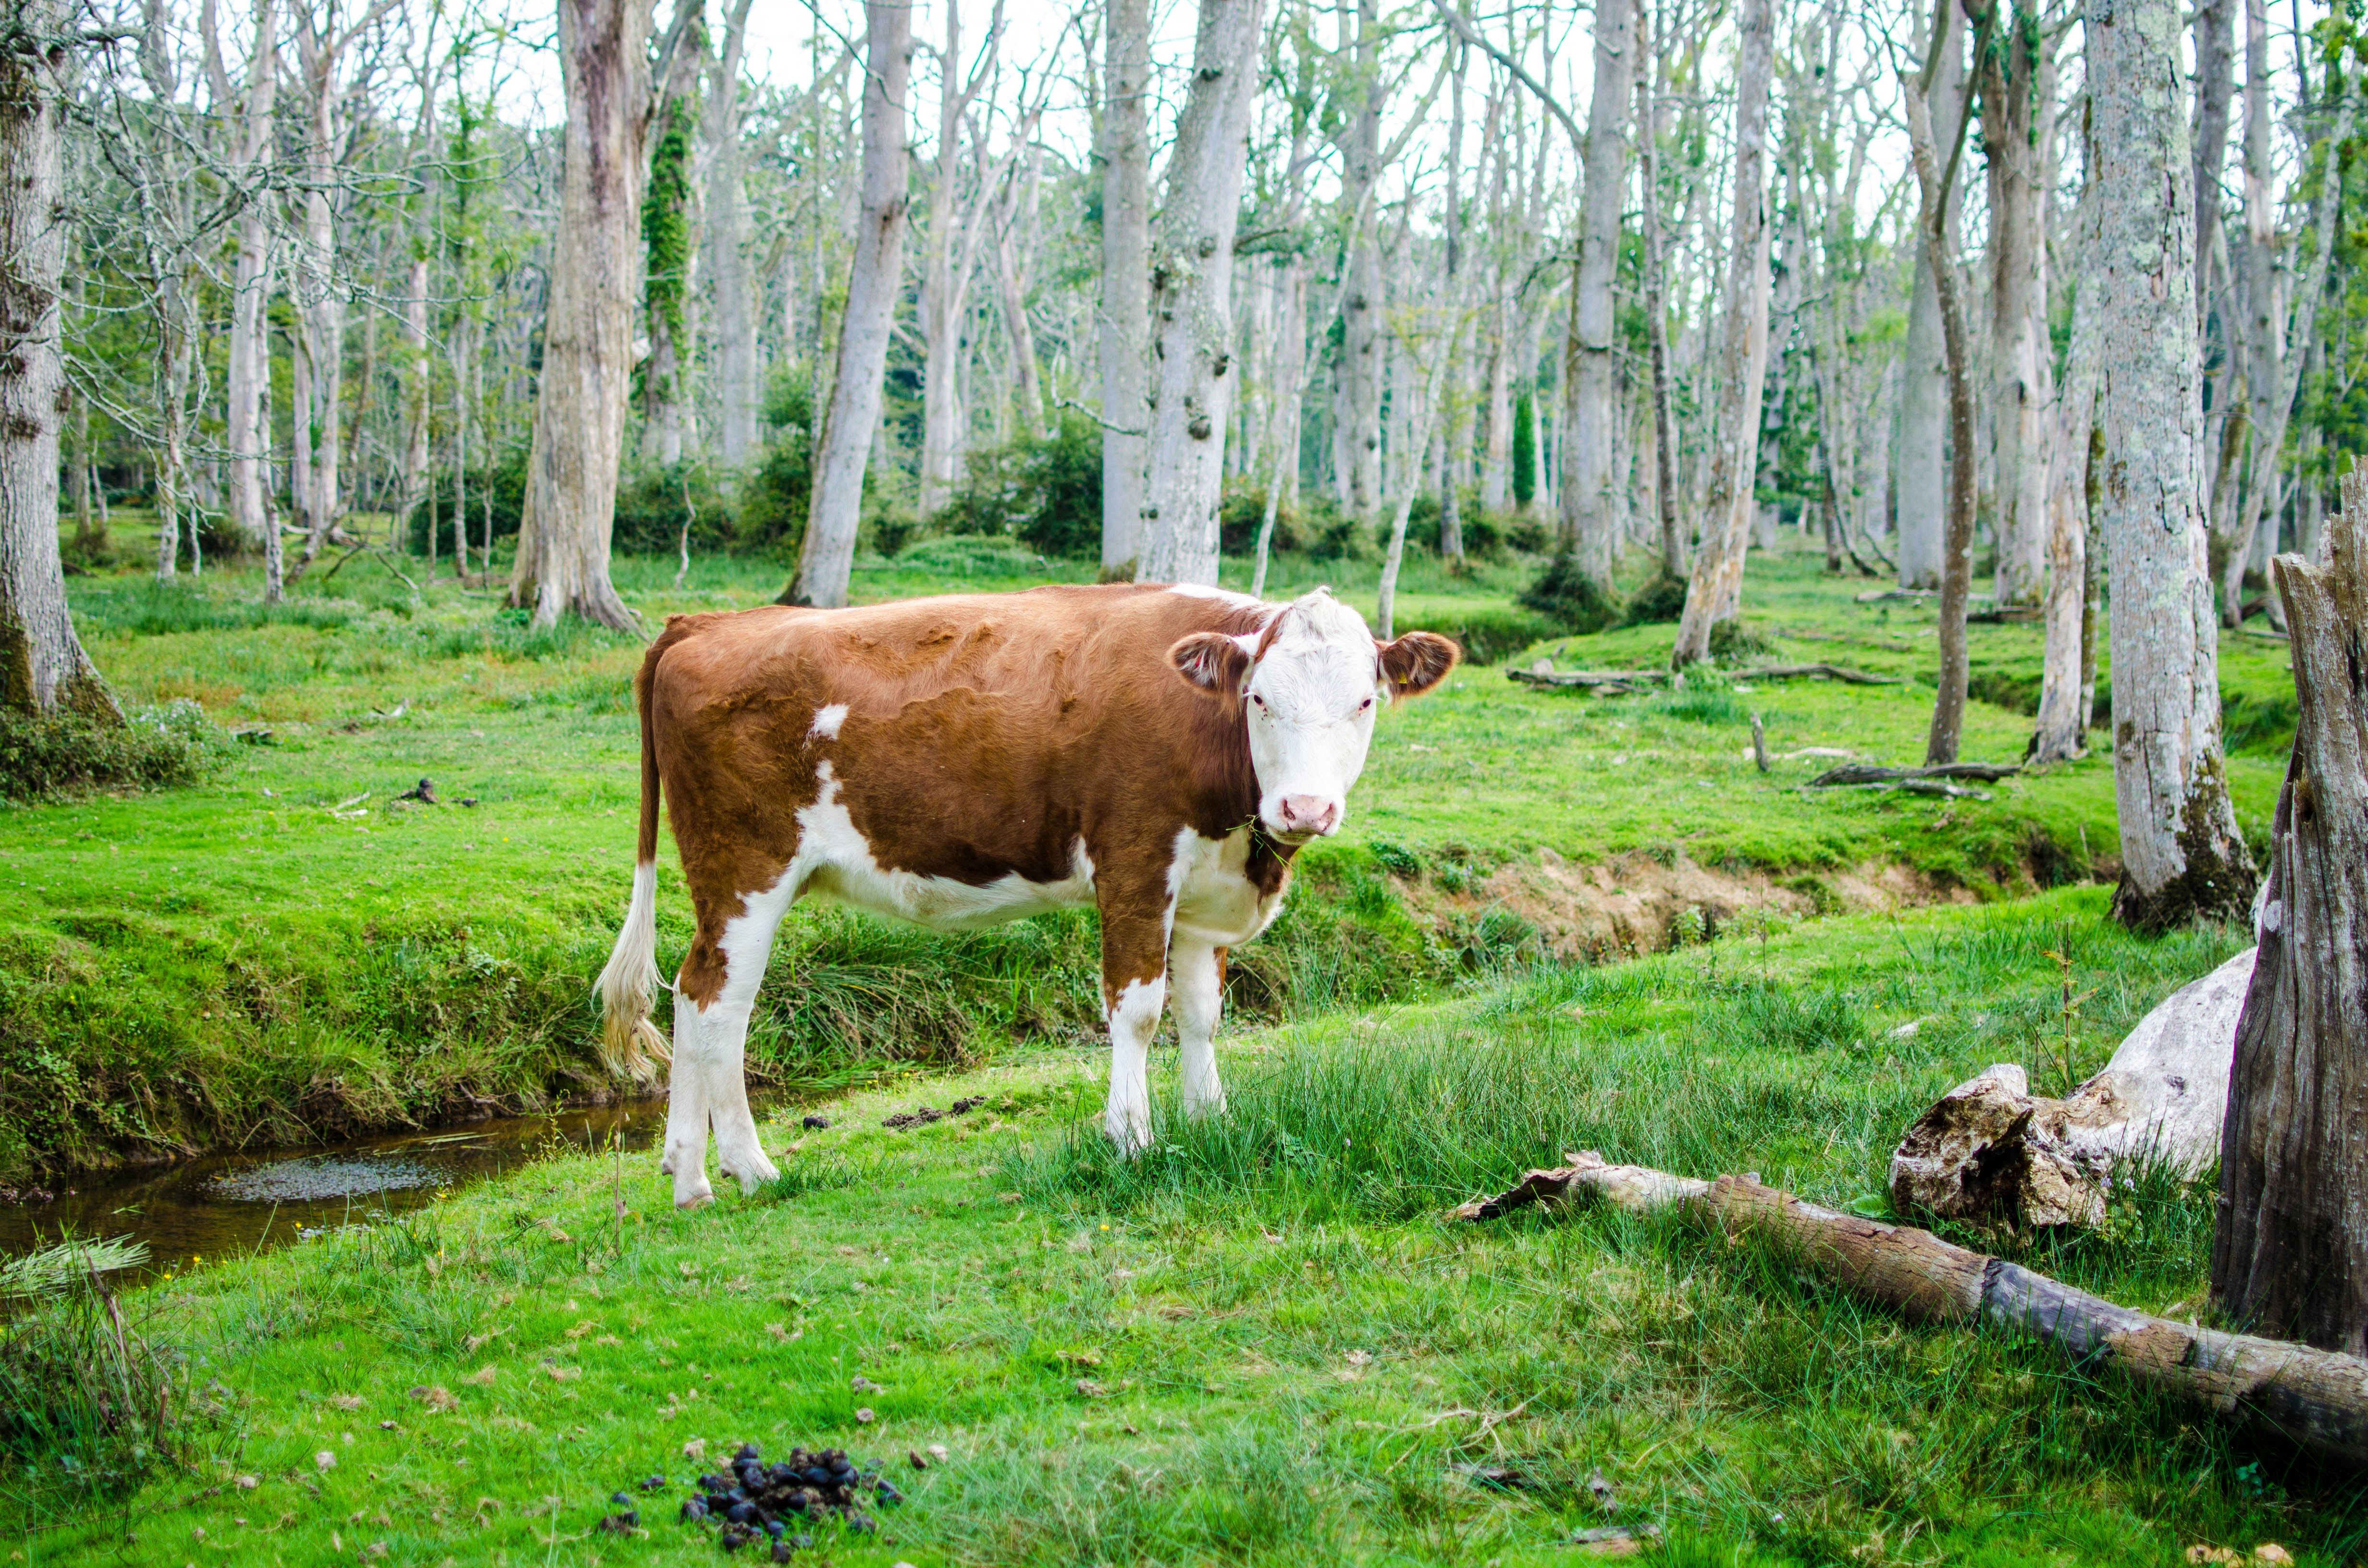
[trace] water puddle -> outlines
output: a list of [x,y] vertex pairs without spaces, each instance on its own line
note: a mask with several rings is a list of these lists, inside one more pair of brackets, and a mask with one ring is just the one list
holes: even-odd
[[58,1196],[48,1201],[0,1206],[0,1255],[28,1252],[69,1230],[83,1236],[128,1237],[149,1246],[150,1263],[126,1278],[151,1278],[264,1248],[293,1244],[333,1229],[423,1207],[438,1193],[515,1169],[557,1146],[604,1153],[616,1144],[630,1153],[654,1144],[665,1130],[665,1103],[655,1101],[489,1120],[461,1129],[365,1139],[330,1147],[214,1154],[173,1166],[93,1175],[52,1186]]

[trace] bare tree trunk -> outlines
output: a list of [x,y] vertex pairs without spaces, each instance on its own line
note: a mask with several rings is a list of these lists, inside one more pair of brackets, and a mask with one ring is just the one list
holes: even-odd
[[1625,127],[1634,69],[1635,17],[1634,0],[1597,0],[1594,15],[1594,79],[1585,153],[1578,258],[1573,268],[1572,351],[1567,357],[1566,442],[1561,508],[1565,535],[1582,575],[1609,591],[1617,548],[1612,449],[1617,411],[1613,284],[1619,258],[1622,214],[1627,185]]
[[860,212],[834,379],[799,565],[780,602],[834,608],[846,605],[860,519],[863,476],[881,408],[891,322],[901,288],[904,243],[908,216],[907,160],[905,133],[911,45],[911,9],[900,0],[866,0],[867,39],[861,110],[863,171]]
[[2192,154],[2192,186],[2194,219],[2194,296],[2199,332],[2203,330],[2209,311],[2210,262],[2220,227],[2220,181],[2225,162],[2234,77],[2233,22],[2237,0],[2198,0],[2193,16],[2193,52],[2197,93]]
[[508,598],[512,606],[531,607],[533,625],[548,627],[570,613],[620,630],[634,619],[609,581],[609,551],[632,360],[632,332],[641,259],[641,207],[652,106],[648,53],[651,0],[558,0],[558,42],[566,102],[560,203],[548,290],[543,351],[518,547]]
[[691,317],[699,288],[698,267],[704,232],[704,187],[698,170],[697,129],[692,101],[709,59],[702,10],[677,44],[658,93],[640,222],[646,256],[643,270],[647,354],[641,366],[642,408],[641,457],[650,462],[672,468],[696,449],[691,380],[697,335]]
[[1436,389],[1440,406],[1433,422],[1439,449],[1436,478],[1439,490],[1439,551],[1441,557],[1460,570],[1465,559],[1461,510],[1461,465],[1456,455],[1470,443],[1463,419],[1463,347],[1467,336],[1461,295],[1461,273],[1464,243],[1461,183],[1464,123],[1463,101],[1469,48],[1459,41],[1453,43],[1446,171],[1447,199],[1442,228],[1445,267],[1444,291],[1451,312],[1442,369]]
[[[1896,450],[1897,551],[1901,586],[1917,590],[1940,586],[1944,553],[1948,463],[1948,392],[1944,335],[1930,247],[1919,233],[1899,384],[1899,430]],[[1941,53],[1940,70],[1929,97],[1933,138],[1954,143],[1970,98],[1959,49],[1953,43]],[[1947,265],[1952,265],[1959,244],[1958,203],[1947,206]],[[1960,460],[1972,461],[1970,452],[1959,454]]]
[[[2044,517],[2046,472],[2043,424],[2046,403],[2033,306],[2044,233],[2044,192],[2035,176],[2039,154],[2032,126],[2046,110],[2035,102],[2039,23],[2037,17],[2020,8],[1994,46],[1984,51],[1979,71],[1991,224],[1988,353],[1998,603],[2030,606],[2040,599],[2048,535]],[[2007,0],[1989,0],[2001,10]]]
[[[2072,759],[2085,754],[2090,694],[2083,683],[2094,677],[2083,660],[2088,642],[2088,590],[2093,573],[2087,556],[2088,517],[2087,472],[2096,392],[2095,309],[2085,298],[2076,299],[2070,355],[2060,392],[2048,478],[2049,562],[2042,687],[2030,760],[2043,763]],[[2087,223],[2076,222],[2075,253],[2088,235]]]
[[344,307],[333,196],[341,185],[344,90],[339,73],[340,58],[352,35],[336,33],[333,18],[322,28],[308,16],[302,17],[297,37],[308,106],[302,233],[290,283],[298,314],[301,351],[309,367],[309,406],[305,409],[308,440],[299,441],[292,460],[305,472],[298,518],[306,537],[292,576],[300,576],[327,543],[339,516]]
[[2222,1182],[2212,1282],[2224,1312],[2259,1331],[2353,1355],[2368,1354],[2368,1164],[2360,1157],[2362,1127],[2368,1126],[2368,680],[2359,654],[2362,626],[2368,626],[2368,468],[2354,464],[2318,564],[2287,554],[2271,566],[2288,614],[2299,722],[2277,810],[2254,978],[2238,1028],[2222,1150]]
[[971,99],[962,84],[960,0],[946,0],[945,41],[939,53],[940,79],[934,184],[923,241],[920,323],[925,358],[922,434],[916,511],[925,523],[947,504],[960,477],[967,417],[962,396],[962,366],[966,354],[966,305],[972,252],[965,231],[977,218],[966,214],[959,187],[963,115]]
[[709,79],[704,141],[707,160],[706,243],[712,306],[711,343],[715,392],[717,460],[728,471],[743,470],[756,458],[758,443],[758,350],[754,294],[747,255],[748,209],[741,155],[739,75],[751,0],[734,0],[726,19],[723,47]]
[[1250,591],[1254,597],[1264,596],[1272,536],[1278,515],[1287,497],[1295,497],[1300,442],[1301,411],[1305,381],[1307,267],[1304,257],[1294,254],[1282,262],[1279,282],[1280,303],[1274,356],[1271,458]]
[[2216,640],[2203,506],[2190,146],[2176,50],[2179,13],[2171,0],[2092,0],[2086,20],[2089,104],[2089,154],[2097,200],[2098,235],[2084,288],[2098,302],[2099,383],[2096,415],[2108,458],[2100,524],[2111,559],[2112,706],[2123,877],[2115,897],[2116,916],[2138,930],[2160,930],[2199,915],[2240,919],[2250,904],[2256,874],[2233,817],[2221,752]]
[[[1949,386],[1951,466],[1938,625],[1939,665],[1933,718],[1928,735],[1927,766],[1957,761],[1969,674],[1966,626],[1976,494],[1975,421],[1969,335],[1955,268],[1946,259],[1943,244],[1962,140],[1950,151],[1945,165],[1933,142],[1926,90],[1938,74],[1941,59],[1954,51],[1944,0],[1936,16],[1937,54],[1921,79],[1903,82],[1907,122],[1922,202],[1920,221],[1941,320]],[[1987,14],[1975,51],[1982,54],[1994,10]]]
[[[261,418],[265,379],[269,374],[268,307],[272,289],[269,217],[258,173],[272,153],[277,63],[275,0],[256,0],[254,40],[246,68],[245,97],[238,131],[240,144],[235,176],[248,192],[238,223],[226,374],[225,444],[228,449],[228,508],[233,533],[250,548],[263,550],[271,523],[264,494],[270,434]],[[277,602],[274,584],[266,599]]]
[[1216,581],[1224,434],[1237,377],[1231,373],[1233,252],[1246,164],[1248,120],[1256,92],[1262,0],[1201,0],[1193,73],[1168,162],[1168,183],[1153,253],[1154,403],[1146,518],[1140,576],[1154,582],[1212,584]]
[[1770,227],[1766,194],[1767,106],[1772,65],[1773,27],[1770,0],[1744,0],[1739,13],[1733,210],[1728,232],[1729,263],[1725,290],[1722,374],[1707,506],[1672,658],[1673,668],[1707,658],[1711,630],[1721,604],[1737,604],[1751,522],[1768,338]]
[[1099,347],[1102,421],[1102,572],[1109,576],[1132,576],[1139,549],[1148,461],[1149,250],[1149,0],[1111,0],[1107,8],[1107,87],[1103,108],[1103,229]]
[[1343,505],[1359,518],[1366,518],[1383,503],[1382,441],[1384,323],[1387,297],[1374,205],[1382,173],[1381,121],[1387,97],[1380,62],[1381,24],[1378,0],[1342,0],[1343,23],[1353,6],[1355,31],[1349,65],[1355,85],[1341,139],[1342,162],[1340,203],[1348,227],[1339,306],[1343,333],[1338,356],[1339,393],[1335,403],[1343,467]]
[[[2242,598],[2242,576],[2268,498],[2276,487],[2284,441],[2316,335],[2316,321],[2327,287],[2341,194],[2339,180],[2324,178],[2313,205],[2316,252],[2294,305],[2290,328],[2277,286],[2274,222],[2268,195],[2269,166],[2268,37],[2261,0],[2248,0],[2248,79],[2246,147],[2248,311],[2252,315],[2251,414],[2252,457],[2244,488],[2241,510],[2225,569],[2222,612],[2225,625],[2237,627]],[[2332,160],[2349,140],[2356,104],[2347,85],[2338,106],[2328,156]]]
[[71,67],[67,14],[60,0],[17,0],[9,17],[19,46],[0,54],[0,315],[17,335],[13,352],[0,358],[0,711],[40,716],[63,710],[119,725],[122,719],[112,697],[79,642],[67,604],[58,536],[60,426],[65,391],[60,298],[67,228],[57,219],[63,207],[62,105]]
[[1008,349],[1014,398],[1021,429],[1039,436],[1046,430],[1046,412],[1033,325],[1028,313],[1025,253],[1034,235],[1037,198],[1037,157],[1034,146],[1035,122],[1032,117],[1024,119],[1019,134],[1025,143],[1019,153],[1024,166],[1007,187],[996,244],[996,282]]
[[1644,296],[1650,361],[1652,416],[1661,572],[1673,580],[1685,574],[1685,543],[1679,513],[1676,472],[1676,433],[1671,408],[1664,259],[1658,200],[1658,137],[1660,126],[1657,86],[1661,37],[1658,13],[1647,10],[1645,29],[1651,43],[1638,51],[1636,119],[1641,160]]

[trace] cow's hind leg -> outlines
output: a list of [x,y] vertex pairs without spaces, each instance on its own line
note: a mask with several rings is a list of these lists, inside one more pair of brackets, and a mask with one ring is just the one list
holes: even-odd
[[1169,954],[1169,971],[1180,1042],[1182,1113],[1195,1119],[1223,1112],[1225,1099],[1217,1069],[1212,1040],[1222,1010],[1223,949],[1181,934],[1176,937]]
[[701,900],[700,929],[676,989],[676,1032],[666,1138],[660,1170],[673,1177],[676,1205],[688,1209],[712,1197],[704,1166],[710,1127],[715,1134],[720,1168],[749,1192],[779,1175],[759,1142],[746,1095],[745,1048],[746,1032],[775,933],[793,897],[792,877],[786,875],[770,890],[744,896],[740,913],[716,919]]

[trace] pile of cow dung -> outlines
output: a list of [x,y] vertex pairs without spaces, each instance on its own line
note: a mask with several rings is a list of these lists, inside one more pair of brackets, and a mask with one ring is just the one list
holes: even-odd
[[963,1115],[986,1103],[984,1096],[956,1099],[949,1109],[943,1110],[926,1105],[918,1106],[910,1110],[893,1114],[883,1119],[882,1127],[891,1130],[902,1131],[911,1127],[929,1124],[951,1116]]
[[842,1450],[809,1451],[794,1448],[786,1459],[767,1466],[754,1442],[741,1445],[724,1471],[699,1477],[695,1494],[682,1504],[680,1517],[687,1522],[708,1518],[723,1520],[719,1542],[727,1552],[761,1540],[770,1540],[772,1562],[788,1562],[796,1550],[812,1546],[812,1534],[792,1531],[794,1526],[818,1524],[835,1517],[848,1530],[871,1531],[876,1525],[861,1506],[866,1495],[879,1506],[892,1506],[903,1501],[901,1493],[874,1471],[860,1466]]

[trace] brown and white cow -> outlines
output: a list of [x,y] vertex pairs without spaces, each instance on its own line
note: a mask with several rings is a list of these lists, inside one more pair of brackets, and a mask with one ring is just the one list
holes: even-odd
[[672,618],[640,668],[643,795],[631,910],[599,985],[609,1067],[647,1078],[667,1051],[649,1015],[655,983],[655,848],[663,788],[698,925],[677,981],[668,1125],[662,1161],[680,1206],[712,1198],[704,1160],[712,1125],[723,1171],[750,1190],[777,1174],[759,1144],[744,1090],[745,1036],[777,926],[798,897],[823,897],[944,931],[973,928],[1090,903],[1101,913],[1103,990],[1114,1052],[1105,1127],[1131,1153],[1150,1137],[1147,1054],[1172,975],[1182,1050],[1182,1105],[1189,1115],[1223,1108],[1213,1051],[1224,950],[1259,933],[1275,917],[1296,847],[1338,830],[1370,744],[1377,701],[1433,688],[1461,656],[1454,642],[1420,631],[1379,644],[1359,614],[1321,590],[1281,606],[1211,589],[1117,585],[920,599],[831,611],[782,608]]

